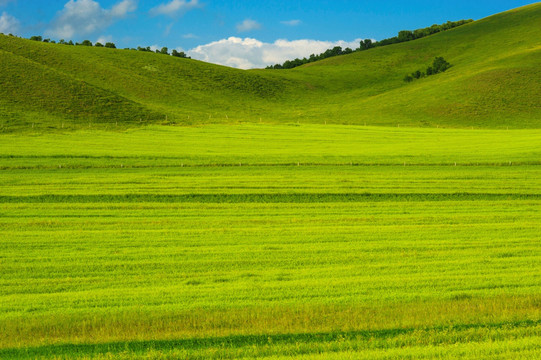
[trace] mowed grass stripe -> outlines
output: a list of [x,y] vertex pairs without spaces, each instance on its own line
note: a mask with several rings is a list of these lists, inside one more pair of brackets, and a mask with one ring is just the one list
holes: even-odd
[[535,194],[494,194],[484,193],[418,194],[364,194],[353,193],[349,194],[207,194],[173,195],[138,194],[112,195],[49,195],[27,196],[0,196],[0,203],[121,203],[125,202],[146,203],[156,202],[161,203],[181,203],[185,202],[202,203],[327,203],[340,202],[409,201],[447,201],[451,200],[458,201],[487,200],[536,200],[541,199],[541,193]]
[[472,130],[421,128],[387,128],[383,127],[302,125],[298,126],[241,124],[236,126],[215,125],[198,127],[149,127],[121,132],[91,131],[93,130],[51,134],[43,136],[36,135],[4,135],[0,137],[0,168],[69,166],[96,167],[143,166],[147,167],[200,165],[291,164],[355,164],[359,165],[382,164],[402,165],[407,164],[490,164],[540,164],[541,134],[540,129],[518,130]]
[[540,192],[541,167],[535,166],[476,167],[414,166],[390,168],[384,167],[335,167],[285,167],[265,168],[244,166],[233,168],[200,168],[98,169],[12,170],[0,171],[0,196],[72,195],[128,195],[132,194],[165,196],[202,194],[207,195],[262,194],[375,194],[384,193],[415,194],[492,193],[507,194],[512,193],[535,194]]

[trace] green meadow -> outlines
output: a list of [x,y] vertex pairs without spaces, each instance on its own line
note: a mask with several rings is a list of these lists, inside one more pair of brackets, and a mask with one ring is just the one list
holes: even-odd
[[[325,59],[289,70],[241,70],[147,52],[46,43],[0,35],[0,359],[315,359],[541,359],[541,3],[536,3],[416,40]],[[446,72],[405,83],[404,77],[441,56],[452,65]]]
[[207,359],[268,358],[272,359],[515,358],[539,358],[541,335],[541,192],[541,130],[466,130],[317,125],[244,125],[235,126],[173,127],[158,126],[117,132],[91,130],[50,134],[13,134],[0,137],[0,334],[0,359]]

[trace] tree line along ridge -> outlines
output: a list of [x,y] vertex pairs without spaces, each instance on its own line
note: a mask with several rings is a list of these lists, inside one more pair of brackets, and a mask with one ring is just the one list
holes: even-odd
[[339,45],[318,55],[313,54],[307,58],[291,60],[288,60],[282,64],[279,64],[268,66],[267,69],[291,69],[306,64],[332,57],[350,54],[354,52],[365,51],[373,48],[395,44],[415,40],[444,31],[449,30],[472,22],[474,21],[471,19],[452,22],[448,21],[442,25],[435,24],[429,27],[413,30],[404,30],[399,32],[397,36],[379,41],[373,41],[370,39],[361,40],[359,48],[354,50],[350,48],[343,49]]
[[[133,48],[126,48],[123,50],[134,50],[146,52],[153,52],[166,55],[171,55],[175,57],[185,58],[189,58],[184,51],[180,51],[180,52],[175,49],[170,53],[168,47],[163,47],[154,51],[149,47],[142,47],[138,46],[137,49]],[[116,45],[111,42],[107,42],[104,44],[97,42],[94,44],[89,40],[84,40],[80,43],[74,43],[72,40],[66,41],[62,39],[58,41],[58,44],[74,46],[79,46],[100,47],[111,48],[116,49]],[[57,43],[55,40],[45,39],[41,36],[31,36],[30,40],[48,43]]]
[[[332,57],[350,54],[355,52],[364,51],[374,48],[384,46],[415,40],[473,22],[471,19],[452,22],[448,21],[440,25],[436,24],[429,27],[413,30],[404,30],[399,32],[397,36],[379,41],[374,41],[370,39],[361,40],[358,48],[354,50],[350,48],[343,49],[339,45],[318,55],[312,54],[307,58],[291,60],[287,60],[282,64],[270,65],[265,69],[291,69],[306,64]],[[75,43],[71,40],[67,41],[62,39],[57,42],[48,38],[44,38],[41,36],[31,36],[30,40],[48,43],[54,43],[73,46],[89,46],[111,48],[116,49],[116,45],[112,42],[107,42],[103,44],[97,41],[94,45],[90,40],[84,40],[80,43]],[[152,52],[182,58],[189,58],[185,52],[174,49],[169,54],[169,50],[166,46],[159,49],[153,50],[149,47],[143,47],[139,46],[136,48],[126,48],[123,50],[130,50],[148,52]],[[427,72],[424,75],[432,75]],[[412,80],[417,77],[412,76]]]

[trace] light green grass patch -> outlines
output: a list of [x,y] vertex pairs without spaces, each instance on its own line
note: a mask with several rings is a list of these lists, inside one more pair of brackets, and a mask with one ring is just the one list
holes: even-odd
[[62,134],[8,135],[0,137],[0,342],[0,357],[19,359],[161,359],[252,358],[263,357],[311,359],[324,358],[535,358],[539,353],[541,311],[540,268],[541,169],[539,163],[540,135],[538,130],[460,130],[327,126],[218,125],[192,128],[154,127],[123,132],[85,131]]

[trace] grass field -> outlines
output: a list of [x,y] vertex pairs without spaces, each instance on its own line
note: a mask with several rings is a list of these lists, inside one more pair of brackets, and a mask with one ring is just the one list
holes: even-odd
[[157,126],[119,132],[89,130],[61,133],[29,132],[0,136],[0,359],[149,359],[266,358],[273,359],[386,359],[403,358],[538,359],[541,352],[541,130],[465,130],[316,125],[251,125],[234,126],[176,127]]

